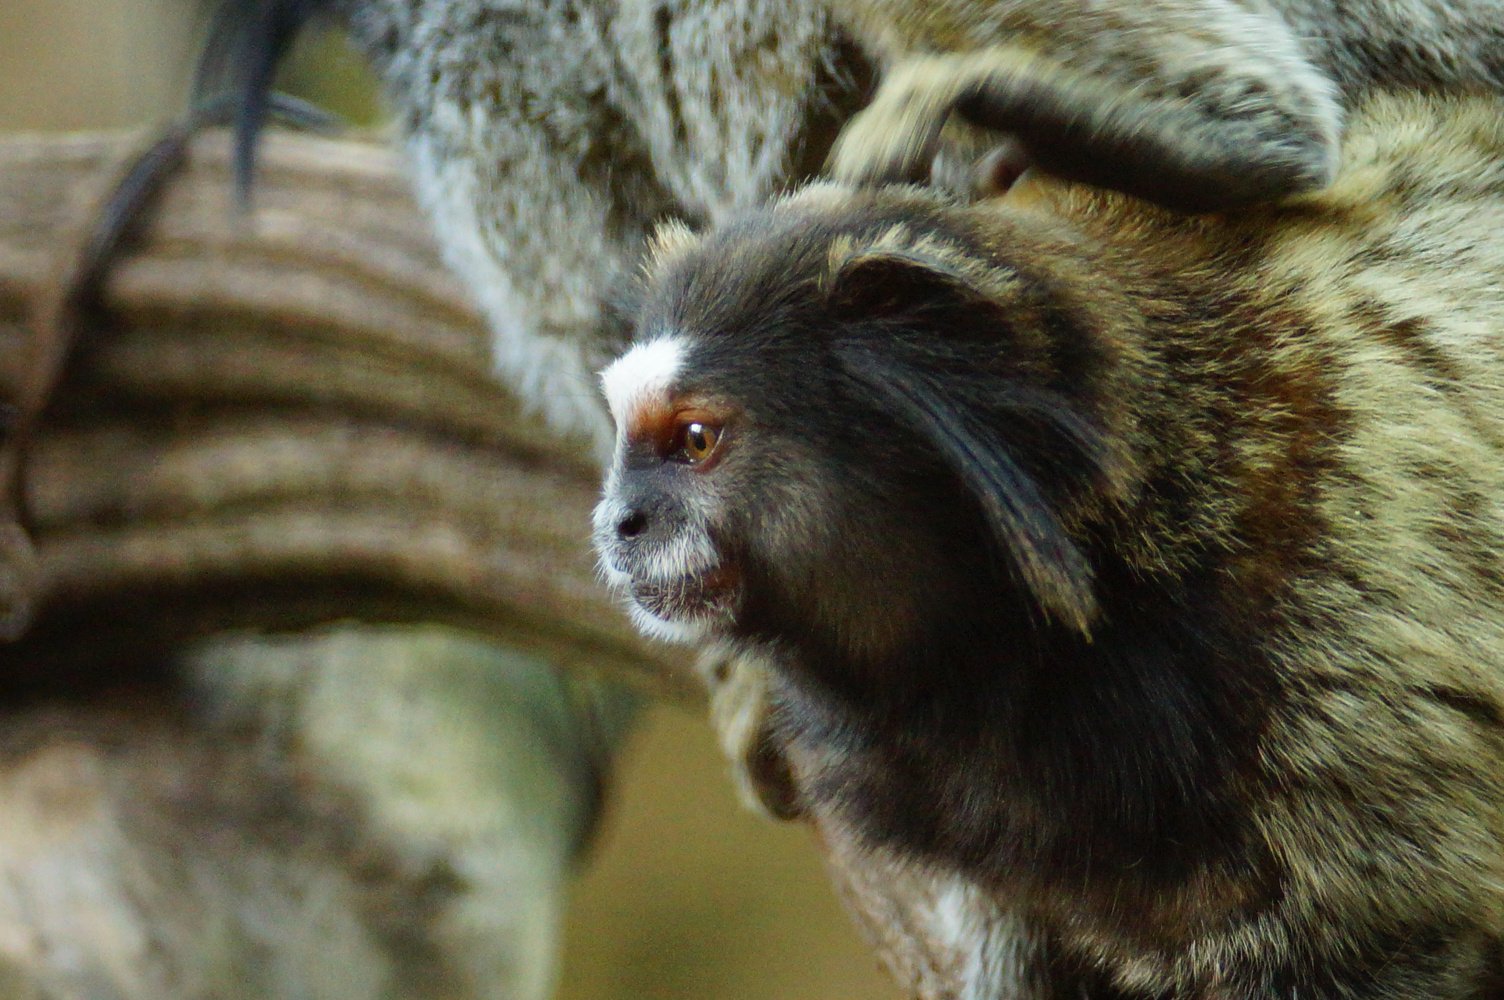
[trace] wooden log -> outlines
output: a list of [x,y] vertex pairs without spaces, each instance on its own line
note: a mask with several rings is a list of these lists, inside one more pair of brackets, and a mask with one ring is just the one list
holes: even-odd
[[[191,143],[187,160],[101,284],[98,307],[77,316],[79,335],[26,455],[18,503],[35,545],[34,619],[19,640],[0,647],[7,685],[73,684],[79,674],[149,661],[182,641],[224,629],[284,630],[336,620],[440,622],[476,630],[564,665],[629,677],[665,694],[692,696],[682,657],[640,641],[596,578],[586,536],[598,475],[582,446],[561,441],[521,409],[491,374],[487,331],[458,282],[446,272],[391,152],[376,143],[274,134],[266,144],[253,213],[236,210],[227,138],[211,134]],[[0,138],[0,394],[22,399],[51,338],[70,265],[95,223],[100,198],[144,140],[137,134]]]

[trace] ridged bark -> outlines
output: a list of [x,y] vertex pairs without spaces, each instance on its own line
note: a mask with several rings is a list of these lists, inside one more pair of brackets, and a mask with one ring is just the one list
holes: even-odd
[[598,476],[589,458],[522,412],[489,372],[488,334],[457,281],[446,272],[391,153],[377,144],[277,135],[266,144],[252,213],[235,209],[225,137],[200,137],[101,282],[97,308],[75,309],[68,292],[106,196],[143,142],[139,135],[0,138],[0,393],[25,408],[73,329],[77,337],[23,460],[19,506],[35,547],[34,578],[11,572],[5,583],[33,604],[21,638],[0,648],[0,665],[17,681],[48,685],[101,662],[148,658],[183,640],[225,628],[286,629],[339,619],[439,622],[471,628],[560,663],[633,676],[661,691],[686,694],[694,688],[670,657],[642,643],[596,580],[586,534]]

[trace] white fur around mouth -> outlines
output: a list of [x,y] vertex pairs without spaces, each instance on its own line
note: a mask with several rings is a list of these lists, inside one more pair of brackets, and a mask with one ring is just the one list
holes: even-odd
[[676,642],[693,642],[705,638],[717,623],[728,621],[733,616],[739,597],[739,576],[733,568],[723,565],[705,572],[680,577],[667,581],[631,581],[626,588],[631,597],[631,614],[635,625],[647,635]]

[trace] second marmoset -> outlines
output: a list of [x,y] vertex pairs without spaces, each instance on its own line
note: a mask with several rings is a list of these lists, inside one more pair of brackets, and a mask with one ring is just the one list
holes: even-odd
[[1494,0],[1010,0],[916,3],[910,0],[829,0],[834,15],[877,57],[884,73],[873,103],[848,126],[832,156],[833,173],[847,182],[919,179],[940,149],[987,147],[987,139],[957,127],[961,120],[1010,134],[1024,158],[1058,176],[1124,191],[1173,208],[1195,211],[1225,209],[1320,188],[1334,177],[1345,116],[1375,90],[1492,90],[1504,89],[1504,4]]

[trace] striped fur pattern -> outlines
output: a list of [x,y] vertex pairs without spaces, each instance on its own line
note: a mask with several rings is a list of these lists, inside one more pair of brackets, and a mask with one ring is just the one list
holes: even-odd
[[1504,83],[1504,5],[1494,0],[1058,0],[830,0],[831,8],[884,65],[882,85],[871,105],[846,128],[832,156],[834,175],[849,182],[922,178],[934,157],[961,138],[986,148],[966,123],[1010,134],[1011,173],[1030,162],[1057,175],[1124,191],[1185,211],[1225,209],[1320,188],[1333,178],[1346,109],[1374,87],[1499,89]]
[[703,236],[664,239],[637,318],[642,339],[674,338],[675,366],[653,372],[665,406],[710,406],[722,421],[714,466],[687,467],[624,438],[604,503],[619,505],[596,530],[604,564],[630,587],[689,531],[717,565],[715,603],[687,586],[668,612],[773,663],[767,726],[856,906],[917,996],[978,1000],[1483,1000],[1504,994],[1504,282],[1504,113],[1495,98],[1379,96],[1353,113],[1335,181],[1322,193],[1230,217],[1183,217],[1128,198],[1038,177],[1008,198],[967,205],[916,189],[813,186]]

